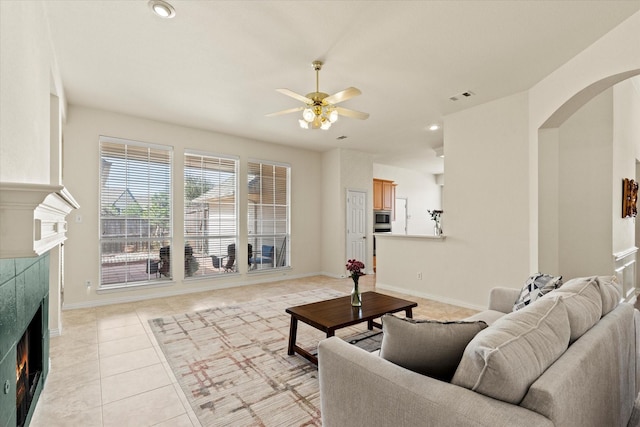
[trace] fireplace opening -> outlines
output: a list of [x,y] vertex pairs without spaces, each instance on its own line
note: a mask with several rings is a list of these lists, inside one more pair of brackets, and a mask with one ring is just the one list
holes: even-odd
[[25,425],[36,389],[41,376],[43,367],[42,338],[42,310],[39,308],[17,345],[16,378],[16,398],[17,426],[21,427]]

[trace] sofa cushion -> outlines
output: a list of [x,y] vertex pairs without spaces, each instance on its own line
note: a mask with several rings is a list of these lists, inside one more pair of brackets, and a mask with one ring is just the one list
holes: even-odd
[[561,299],[541,300],[522,309],[508,314],[498,320],[490,327],[478,333],[467,346],[453,378],[452,383],[503,401],[517,404],[523,399],[529,387],[568,347],[570,330],[566,307]]
[[602,300],[598,283],[596,277],[573,278],[557,290],[543,296],[543,299],[551,298],[552,299],[562,298],[566,305],[571,331],[570,344],[574,342],[594,325],[598,322],[602,315]]
[[505,313],[500,311],[492,310],[485,310],[474,314],[462,320],[469,321],[481,321],[485,322],[489,326],[493,324],[497,320],[505,315]]
[[616,276],[598,276],[597,280],[602,300],[602,316],[606,315],[618,305],[622,296],[622,287],[618,282]]
[[558,287],[562,284],[562,276],[553,276],[546,274],[539,273],[529,277],[526,281],[519,296],[516,300],[513,307],[513,311],[519,310],[532,303],[540,297],[550,292]]
[[402,319],[389,314],[382,316],[383,337],[380,353],[381,357],[395,364],[415,372],[449,382],[459,363],[465,348],[469,342],[478,332],[487,327],[487,323],[480,321],[460,321],[444,322],[429,320]]

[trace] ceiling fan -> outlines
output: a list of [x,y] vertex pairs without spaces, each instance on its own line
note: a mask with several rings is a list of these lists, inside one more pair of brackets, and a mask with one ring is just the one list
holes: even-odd
[[321,70],[323,63],[317,60],[312,63],[313,67],[316,72],[316,91],[310,93],[305,96],[299,94],[288,89],[281,88],[276,90],[281,93],[302,102],[307,105],[268,114],[266,116],[271,117],[301,111],[303,111],[302,117],[299,121],[300,126],[305,129],[320,129],[327,130],[341,116],[364,120],[368,118],[370,114],[335,106],[338,104],[361,94],[359,89],[351,87],[331,95],[319,91],[319,71]]

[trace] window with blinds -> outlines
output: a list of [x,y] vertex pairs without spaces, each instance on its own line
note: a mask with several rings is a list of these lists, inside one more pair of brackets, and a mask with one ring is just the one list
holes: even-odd
[[185,155],[184,172],[184,236],[187,250],[190,254],[185,257],[185,265],[186,277],[200,277],[238,271],[239,264],[238,259],[244,251],[236,251],[238,240],[237,176],[238,158],[220,157],[188,151]]
[[249,161],[248,166],[247,224],[248,230],[248,241],[252,248],[253,255],[250,259],[250,270],[262,270],[289,267],[290,263],[289,249],[290,245],[290,166],[256,161]]
[[148,282],[164,281],[171,277],[171,260],[172,224],[171,216],[172,196],[171,188],[172,174],[172,151],[170,147],[149,144],[108,137],[100,137],[100,255],[101,259],[100,280],[100,287],[104,289],[139,285]]

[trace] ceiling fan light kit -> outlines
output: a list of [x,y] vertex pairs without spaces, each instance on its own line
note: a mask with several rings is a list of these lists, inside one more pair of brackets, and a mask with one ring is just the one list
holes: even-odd
[[328,130],[338,119],[340,115],[363,120],[368,118],[370,114],[334,106],[339,103],[361,94],[357,88],[351,87],[335,94],[329,95],[319,91],[319,72],[324,64],[320,61],[314,61],[312,64],[316,74],[316,91],[310,93],[305,96],[299,94],[288,89],[277,89],[277,91],[283,94],[305,103],[306,107],[301,107],[289,109],[266,115],[269,117],[286,114],[293,112],[302,111],[302,119],[297,120],[302,129],[317,129]]

